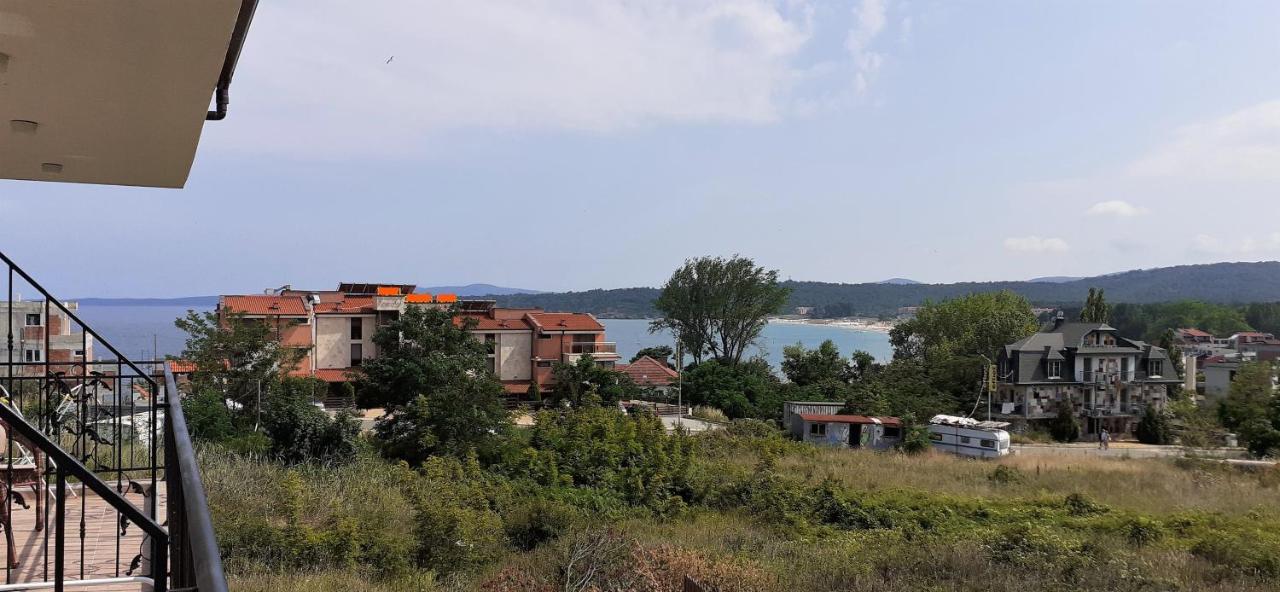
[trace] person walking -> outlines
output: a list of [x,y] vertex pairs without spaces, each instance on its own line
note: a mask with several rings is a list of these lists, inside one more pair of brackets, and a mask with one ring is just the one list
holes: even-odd
[[1104,450],[1108,450],[1109,448],[1110,434],[1104,427],[1099,434],[1099,449]]

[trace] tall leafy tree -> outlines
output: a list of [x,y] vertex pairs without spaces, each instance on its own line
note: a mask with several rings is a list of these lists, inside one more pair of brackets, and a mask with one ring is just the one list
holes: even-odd
[[1110,318],[1110,309],[1105,300],[1103,289],[1090,287],[1085,305],[1080,314],[1080,321],[1091,323],[1107,323]]
[[278,338],[279,328],[275,322],[287,323],[293,321],[269,321],[245,318],[242,314],[229,313],[220,319],[217,313],[188,311],[187,316],[175,319],[175,326],[188,334],[181,358],[195,363],[196,369],[193,375],[193,392],[216,392],[221,398],[232,400],[246,410],[255,411],[261,393],[270,391],[290,369],[294,369],[307,350],[283,346]]
[[915,317],[894,327],[889,334],[895,358],[919,358],[935,360],[958,356],[985,356],[993,360],[1003,346],[1034,333],[1037,329],[1036,319],[1027,300],[1008,290],[999,292],[977,293],[938,303],[927,302],[917,310]]
[[849,361],[843,358],[832,340],[824,340],[817,349],[809,350],[799,343],[785,347],[783,352],[782,371],[789,381],[799,386],[805,386],[824,381],[848,382],[853,372]]
[[654,305],[664,316],[650,325],[651,332],[667,329],[672,331],[698,364],[708,357],[735,365],[740,362],[747,348],[756,341],[770,316],[779,312],[787,301],[790,289],[779,284],[777,270],[766,270],[748,258],[735,256],[731,258],[707,257],[687,260],[664,285]]
[[553,402],[567,401],[572,407],[593,406],[616,403],[620,400],[639,398],[641,391],[627,375],[596,363],[590,355],[582,355],[573,363],[557,362],[553,367],[552,373],[556,384],[555,388],[546,398]]
[[512,422],[502,403],[503,387],[493,372],[485,345],[467,332],[473,322],[457,321],[450,310],[411,306],[397,319],[380,328],[373,337],[381,355],[365,363],[357,391],[358,402],[364,407],[385,407],[388,413],[377,422],[376,429],[384,455],[418,464],[434,453],[466,456],[475,453],[491,459]]
[[451,311],[411,305],[396,319],[378,329],[372,338],[380,355],[364,363],[357,387],[357,402],[364,408],[382,407],[392,411],[429,392],[465,380],[487,381],[497,385],[497,391],[501,392],[484,344],[467,332],[475,320],[457,321]]

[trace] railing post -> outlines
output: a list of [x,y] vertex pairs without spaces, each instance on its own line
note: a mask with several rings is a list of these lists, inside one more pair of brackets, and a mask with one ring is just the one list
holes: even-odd
[[55,572],[54,576],[55,592],[64,592],[65,544],[65,516],[66,494],[66,478],[65,469],[60,462],[56,471],[56,488],[55,499],[56,503],[55,518]]

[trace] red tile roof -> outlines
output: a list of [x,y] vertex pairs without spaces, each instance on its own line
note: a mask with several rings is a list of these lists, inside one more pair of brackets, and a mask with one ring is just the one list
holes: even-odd
[[238,296],[222,296],[220,306],[226,310],[251,315],[307,316],[307,312],[304,299],[298,296],[246,295]]
[[894,417],[873,417],[857,415],[833,415],[811,414],[797,414],[803,421],[819,423],[873,424],[878,423],[889,426],[902,426],[901,419]]
[[1194,328],[1185,328],[1180,330],[1178,331],[1186,335],[1198,337],[1213,337],[1210,333]]
[[534,312],[527,315],[532,321],[544,331],[595,331],[600,332],[604,331],[604,326],[591,315],[583,313],[550,313]]
[[664,364],[648,356],[644,356],[633,363],[625,365],[616,365],[614,369],[629,376],[634,383],[641,386],[660,387],[673,385],[678,377],[678,373]]
[[195,362],[183,360],[168,360],[166,363],[171,372],[175,374],[184,373],[194,373],[197,369],[197,365]]

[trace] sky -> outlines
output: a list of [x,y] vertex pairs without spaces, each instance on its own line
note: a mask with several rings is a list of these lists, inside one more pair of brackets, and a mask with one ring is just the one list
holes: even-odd
[[[249,292],[280,285],[323,289],[344,280],[439,285],[477,282],[553,291],[659,285],[688,256],[742,254],[797,281],[865,282],[897,277],[944,282],[1089,275],[1179,264],[1280,259],[1280,1],[1249,2],[1111,1],[978,2],[906,0],[374,0],[271,0],[256,15],[232,86],[229,118],[207,123],[186,189],[168,190],[0,181],[0,218],[33,222],[4,224],[0,247],[56,293],[72,297],[164,297]],[[48,220],[57,220],[58,238],[50,241]]]

